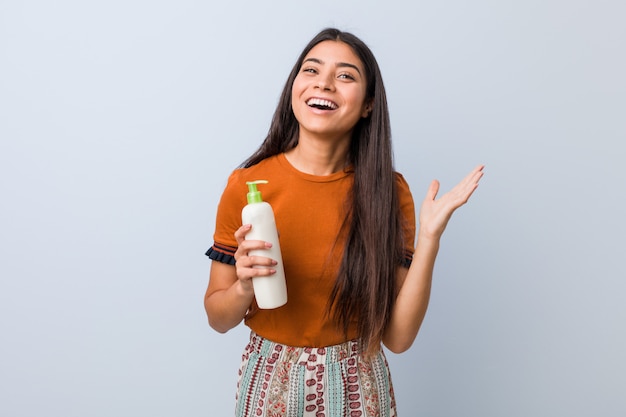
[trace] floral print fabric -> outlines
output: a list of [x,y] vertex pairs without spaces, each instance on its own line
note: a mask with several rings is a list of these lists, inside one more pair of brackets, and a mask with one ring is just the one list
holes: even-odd
[[357,341],[351,341],[338,345],[320,348],[286,346],[269,341],[252,332],[250,342],[245,349],[239,374],[236,400],[236,417],[396,417],[396,407],[388,365],[382,349],[369,360],[360,354]]

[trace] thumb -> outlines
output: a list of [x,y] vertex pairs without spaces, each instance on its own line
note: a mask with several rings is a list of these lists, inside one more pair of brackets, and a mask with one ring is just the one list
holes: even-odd
[[434,201],[436,197],[440,187],[440,184],[438,180],[433,180],[430,185],[426,196],[428,200],[430,200]]

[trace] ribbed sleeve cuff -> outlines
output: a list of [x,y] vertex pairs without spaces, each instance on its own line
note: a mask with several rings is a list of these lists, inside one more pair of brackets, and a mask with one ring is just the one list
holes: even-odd
[[209,248],[205,254],[212,260],[224,263],[226,264],[235,265],[236,261],[235,262],[234,254],[237,249],[236,247],[227,246],[214,243],[212,247]]

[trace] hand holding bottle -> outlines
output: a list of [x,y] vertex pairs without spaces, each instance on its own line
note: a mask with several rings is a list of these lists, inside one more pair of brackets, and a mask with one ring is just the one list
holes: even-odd
[[250,256],[250,251],[271,249],[272,243],[259,240],[246,240],[245,237],[250,231],[253,225],[245,224],[238,229],[234,235],[238,244],[238,248],[234,255],[236,262],[236,268],[237,276],[240,281],[243,288],[247,290],[253,291],[252,278],[262,276],[270,276],[276,273],[276,267],[277,261],[265,256]]

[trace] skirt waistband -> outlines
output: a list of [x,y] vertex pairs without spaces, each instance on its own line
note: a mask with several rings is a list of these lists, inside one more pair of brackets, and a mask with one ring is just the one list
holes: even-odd
[[337,345],[315,348],[317,347],[297,347],[280,344],[266,339],[252,331],[250,335],[250,341],[247,348],[247,354],[255,352],[261,356],[267,358],[269,363],[278,362],[286,362],[294,364],[311,366],[321,364],[327,364],[341,361],[360,355],[359,343],[358,340],[351,340]]

